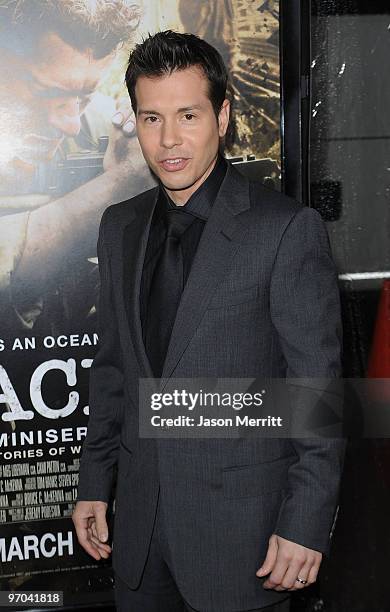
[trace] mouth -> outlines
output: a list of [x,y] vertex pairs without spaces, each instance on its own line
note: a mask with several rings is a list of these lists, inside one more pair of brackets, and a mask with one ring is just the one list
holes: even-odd
[[175,157],[177,158],[168,158],[159,162],[159,165],[165,170],[169,172],[173,172],[178,171],[184,169],[190,160],[189,158]]

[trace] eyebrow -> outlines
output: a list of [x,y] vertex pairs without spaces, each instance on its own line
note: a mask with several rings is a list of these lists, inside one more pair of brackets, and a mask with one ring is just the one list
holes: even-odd
[[81,98],[84,97],[90,97],[95,90],[84,89],[80,90],[72,90],[56,88],[57,87],[47,88],[45,87],[40,90],[36,90],[36,95],[43,97],[72,97],[76,96]]
[[[195,104],[190,106],[184,107],[177,109],[177,113],[186,112],[188,112],[192,110],[201,110],[204,108],[200,105]],[[138,111],[138,115],[147,114],[149,114],[161,116],[161,115],[162,114],[157,111],[153,110],[139,109]]]
[[31,82],[41,90],[36,93],[40,93],[44,97],[66,97],[73,96],[86,97],[90,96],[94,93],[96,88],[87,87],[79,89],[72,89],[62,88],[54,86],[48,86],[44,83],[43,83],[38,79],[32,76]]

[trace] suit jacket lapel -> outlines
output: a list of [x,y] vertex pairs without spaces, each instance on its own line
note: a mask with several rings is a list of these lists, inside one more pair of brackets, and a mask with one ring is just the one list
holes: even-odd
[[162,375],[162,387],[174,371],[182,355],[198,327],[213,293],[223,278],[248,228],[239,220],[239,214],[250,207],[249,192],[249,181],[229,163],[227,171],[216,200],[213,205],[209,218],[204,228],[178,310],[169,345]]
[[139,364],[141,377],[152,378],[153,374],[145,349],[142,336],[142,330],[140,314],[140,290],[142,271],[152,217],[158,194],[158,187],[151,192],[140,195],[140,201],[133,207],[131,219],[127,220],[122,233],[122,277],[123,281],[122,285],[125,308],[131,339],[136,357]]

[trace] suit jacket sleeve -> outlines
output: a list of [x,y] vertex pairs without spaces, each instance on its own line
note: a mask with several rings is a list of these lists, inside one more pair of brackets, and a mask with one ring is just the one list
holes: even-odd
[[97,248],[100,277],[100,289],[98,305],[98,325],[99,347],[90,370],[89,395],[89,407],[90,411],[87,436],[84,442],[79,475],[78,500],[109,501],[114,469],[117,459],[119,445],[121,417],[124,401],[122,358],[116,318],[113,302],[109,255],[105,241],[105,228],[109,209],[106,209],[101,220]]
[[[273,323],[277,330],[287,366],[286,377],[299,378],[309,377],[327,379],[341,376],[341,325],[340,304],[336,270],[332,259],[326,227],[317,211],[304,207],[297,212],[290,222],[282,237],[274,265],[271,284],[270,304]],[[274,532],[282,537],[329,555],[330,541],[338,508],[337,502],[345,449],[345,439],[318,437],[314,438],[290,438],[297,455],[297,461],[289,468],[287,493],[282,503]]]

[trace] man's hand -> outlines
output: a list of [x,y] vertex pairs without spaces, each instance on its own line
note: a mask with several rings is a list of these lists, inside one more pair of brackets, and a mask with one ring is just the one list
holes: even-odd
[[116,107],[116,112],[112,118],[112,123],[119,129],[120,129],[125,136],[133,136],[136,134],[135,127],[136,122],[135,120],[135,116],[130,103],[129,97],[123,97],[117,100]]
[[[292,591],[300,589],[315,583],[322,558],[322,553],[303,546],[274,534],[269,538],[269,545],[266,557],[262,566],[255,574],[260,577],[271,574],[263,584],[265,588],[273,589],[277,591]],[[299,578],[307,582],[303,584],[296,579]]]
[[113,170],[117,171],[123,167],[123,174],[128,176],[128,172],[140,170],[143,166],[147,167],[146,163],[143,157],[136,134],[136,124],[135,117],[128,99],[121,98],[117,103],[117,111],[112,118],[112,125],[109,134],[108,146],[103,159],[103,167],[105,172]]
[[72,517],[75,527],[79,543],[84,549],[89,554],[96,560],[103,558],[107,559],[111,552],[111,547],[106,542],[108,538],[108,528],[106,520],[106,515],[107,503],[100,501],[79,501],[76,505]]

